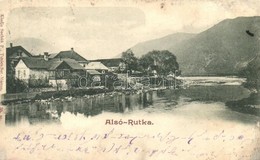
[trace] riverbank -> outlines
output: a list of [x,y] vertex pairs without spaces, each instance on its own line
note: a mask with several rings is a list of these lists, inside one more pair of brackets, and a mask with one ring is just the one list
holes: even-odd
[[[86,88],[81,88],[83,89],[76,88],[68,90],[56,91],[51,91],[31,92],[12,94],[6,94],[2,95],[1,102],[2,104],[13,103],[21,103],[28,102],[36,100],[59,99],[69,99],[72,97],[79,97],[95,95],[100,94],[104,94],[113,92],[126,93],[136,92],[139,91],[144,92],[152,90],[161,90],[170,89],[174,90],[177,88],[190,88],[189,91],[194,95],[201,98],[197,98],[198,100],[202,98],[202,100],[207,99],[207,97],[214,97],[213,101],[222,99],[221,101],[225,100],[225,102],[230,101],[231,97],[228,95],[232,95],[233,92],[238,92],[238,90],[242,90],[243,86],[242,85],[245,80],[237,77],[179,77],[179,80],[183,83],[178,83],[176,87],[172,86],[162,86],[144,87],[136,89],[132,88],[126,89],[121,87],[112,89],[105,89],[104,87]],[[213,86],[209,87],[214,91],[207,93],[201,92],[199,91],[207,86]],[[229,86],[229,90],[225,90],[225,86]],[[222,93],[222,89],[226,91],[222,94],[218,94],[218,92]],[[224,96],[211,96],[215,94]],[[193,88],[196,86],[200,86],[201,87]],[[243,90],[247,93],[249,91]],[[238,88],[235,86],[240,86]],[[185,94],[190,94],[189,92]],[[240,97],[241,99],[245,97]],[[244,93],[239,94],[243,95]]]
[[91,88],[87,89],[75,89],[67,90],[53,91],[39,92],[25,93],[7,94],[3,94],[1,98],[1,103],[3,104],[12,103],[10,102],[19,103],[27,102],[35,100],[40,100],[40,99],[44,100],[52,98],[54,99],[57,98],[74,97],[87,95],[91,95],[103,93],[112,92],[112,90],[110,90],[102,88]]
[[44,100],[42,101],[49,100],[55,100],[60,99],[69,100],[72,98],[83,97],[87,97],[96,95],[100,95],[111,94],[112,92],[123,93],[127,94],[141,92],[146,92],[156,90],[164,90],[169,88],[165,87],[161,87],[159,88],[147,88],[136,90],[138,89],[128,89],[114,90],[102,88],[98,88],[78,89],[65,90],[57,91],[52,91],[40,92],[24,93],[10,94],[6,94],[2,95],[1,99],[1,103],[4,105],[10,103],[26,103],[31,101],[35,101]]

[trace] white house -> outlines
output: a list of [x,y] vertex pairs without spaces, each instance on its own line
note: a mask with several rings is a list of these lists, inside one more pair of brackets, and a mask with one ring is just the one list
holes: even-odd
[[27,82],[30,78],[33,79],[40,79],[49,78],[49,71],[47,70],[49,65],[49,63],[43,59],[30,57],[26,57],[28,58],[24,58],[20,59],[15,68],[15,77],[18,79],[23,80]]

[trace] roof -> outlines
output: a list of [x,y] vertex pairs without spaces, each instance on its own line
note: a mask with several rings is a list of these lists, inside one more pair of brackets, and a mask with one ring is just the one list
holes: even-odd
[[76,61],[72,59],[63,59],[61,60],[57,58],[51,59],[47,61],[42,58],[30,57],[24,57],[22,59],[26,66],[31,69],[39,69],[50,70],[54,70],[62,64],[66,63],[71,69],[78,70],[84,70],[84,67],[83,67]]
[[48,70],[54,70],[58,67],[64,62],[62,61],[56,60],[53,59],[49,61],[53,61],[49,64],[50,66],[49,65]]
[[50,61],[46,61],[42,58],[30,57],[25,57],[21,59],[25,64],[28,68],[33,69],[46,69],[46,70],[48,69],[50,65]]
[[100,62],[91,62],[87,65],[86,65],[85,69],[92,70],[108,70],[108,69],[105,65]]
[[112,58],[110,59],[102,59],[90,60],[90,62],[100,62],[104,64],[105,66],[110,67],[118,67],[120,63],[121,61],[122,63],[122,58]]
[[28,57],[30,57],[33,55],[30,53],[25,49],[21,46],[12,46],[14,47],[10,47],[6,48],[7,57],[17,58],[16,57],[18,58],[18,53],[21,52],[25,53]]
[[58,53],[51,53],[53,54],[49,54],[49,58],[55,58],[56,55],[57,57]]
[[101,73],[95,70],[87,70],[87,74],[88,73],[92,75],[100,75]]
[[67,63],[72,69],[79,70],[85,70],[85,68],[78,63],[78,62],[73,59],[64,59],[63,61]]
[[73,59],[80,62],[87,62],[87,60],[72,49],[71,50],[65,51],[61,51],[58,53],[50,54],[50,57],[48,58],[66,58]]

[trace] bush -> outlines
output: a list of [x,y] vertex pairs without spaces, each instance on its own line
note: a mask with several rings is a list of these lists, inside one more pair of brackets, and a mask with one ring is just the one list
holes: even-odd
[[13,79],[12,82],[8,83],[7,88],[7,93],[12,93],[27,92],[28,90],[28,84],[24,81],[17,79]]
[[49,83],[47,78],[43,79],[29,79],[29,87],[32,88],[44,88],[51,87],[51,85]]

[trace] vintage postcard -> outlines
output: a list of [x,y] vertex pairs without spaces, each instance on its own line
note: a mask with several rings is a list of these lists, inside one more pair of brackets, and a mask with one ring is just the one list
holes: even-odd
[[260,1],[255,0],[91,0],[0,0],[0,90],[1,94],[0,115],[0,160],[260,160]]

